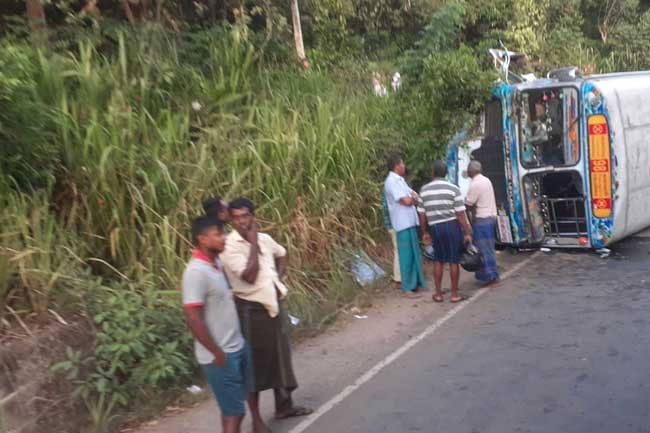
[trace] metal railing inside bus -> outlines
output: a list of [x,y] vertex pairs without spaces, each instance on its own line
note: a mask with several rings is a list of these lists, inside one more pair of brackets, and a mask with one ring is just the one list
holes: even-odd
[[544,230],[546,236],[555,237],[565,237],[588,236],[584,197],[566,198],[550,198],[546,196],[542,196],[541,201],[541,210],[544,222]]

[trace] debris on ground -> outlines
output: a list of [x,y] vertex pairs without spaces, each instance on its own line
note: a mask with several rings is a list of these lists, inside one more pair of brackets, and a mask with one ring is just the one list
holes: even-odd
[[202,388],[196,385],[192,385],[186,388],[186,390],[190,393],[194,395],[199,394],[203,391]]
[[362,286],[368,286],[386,275],[384,271],[371,259],[362,251],[358,251],[354,256],[354,260],[351,267],[351,270],[355,277],[355,280]]
[[366,319],[369,317],[366,315],[362,315],[356,314],[353,316],[357,319]]
[[300,319],[290,314],[288,314],[288,317],[290,321],[291,325],[296,326],[298,326],[300,322]]
[[596,253],[600,255],[601,258],[606,258],[610,256],[611,254],[611,250],[607,248],[601,248],[597,250],[596,249]]

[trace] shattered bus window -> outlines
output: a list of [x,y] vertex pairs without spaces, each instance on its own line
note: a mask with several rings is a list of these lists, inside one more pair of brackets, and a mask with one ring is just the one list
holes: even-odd
[[521,94],[520,103],[520,125],[522,165],[527,168],[550,166],[573,166],[579,161],[579,126],[577,121],[579,114],[578,91],[572,87],[525,91]]

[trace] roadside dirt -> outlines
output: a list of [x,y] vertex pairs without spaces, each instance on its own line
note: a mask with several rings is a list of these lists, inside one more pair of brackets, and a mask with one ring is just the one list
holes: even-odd
[[56,321],[41,324],[37,327],[31,327],[30,331],[33,335],[24,334],[12,336],[3,336],[0,345],[0,422],[0,432],[3,426],[9,432],[27,433],[56,432],[73,432],[81,430],[81,420],[73,415],[78,412],[78,407],[64,396],[70,394],[71,386],[62,375],[55,375],[50,370],[51,364],[65,359],[65,351],[68,346],[74,349],[87,349],[92,343],[90,333],[83,327],[83,321],[79,321],[64,325]]
[[[431,282],[432,263],[425,261],[429,289],[420,300],[411,300],[403,298],[398,290],[388,287],[373,293],[371,306],[341,313],[332,326],[318,336],[301,341],[294,349],[293,357],[295,369],[300,386],[294,395],[296,403],[316,408],[347,386],[403,343],[442,316],[455,305],[448,302],[449,294],[445,294],[445,303],[439,304],[431,302]],[[213,433],[221,431],[218,409],[211,396],[204,390],[204,400],[195,407],[183,410],[173,407],[169,412],[139,428],[130,428],[122,431],[142,433]],[[272,430],[277,433],[287,431],[296,421],[272,421],[273,407],[272,391],[262,393],[262,410]],[[503,272],[528,255],[512,255],[507,252],[498,252],[498,261]],[[470,273],[462,272],[461,277],[461,290],[467,296],[471,296],[479,287]],[[252,431],[248,416],[244,423],[244,432]],[[447,276],[443,287],[449,287]]]

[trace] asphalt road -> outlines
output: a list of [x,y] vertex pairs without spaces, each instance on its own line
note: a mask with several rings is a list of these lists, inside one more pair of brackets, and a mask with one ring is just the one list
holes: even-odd
[[377,433],[381,432],[502,433],[530,432],[539,433],[650,433],[650,238],[633,238],[614,247],[619,256],[605,259],[589,254],[552,253],[539,256],[487,295],[458,312],[440,327],[335,405],[303,430],[307,433]]

